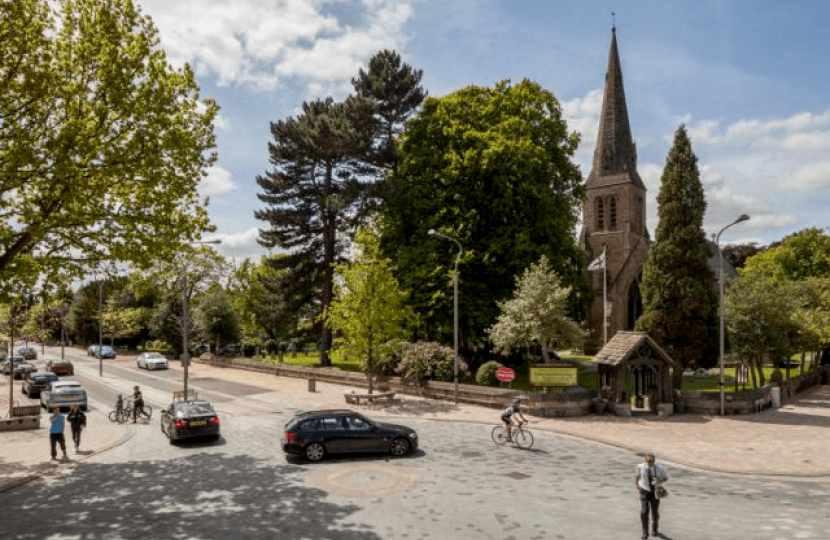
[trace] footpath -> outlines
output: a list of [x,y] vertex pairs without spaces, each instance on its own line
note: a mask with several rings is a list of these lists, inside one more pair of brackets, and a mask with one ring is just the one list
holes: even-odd
[[[785,402],[780,409],[770,409],[758,414],[721,417],[689,414],[666,417],[644,417],[624,418],[608,415],[560,419],[531,417],[530,429],[612,446],[634,453],[654,452],[660,461],[681,467],[731,475],[794,478],[804,481],[827,482],[830,478],[830,386],[818,386]],[[205,377],[267,388],[256,400],[244,399],[216,407],[220,414],[240,415],[282,410],[288,401],[297,410],[351,408],[375,417],[404,422],[408,420],[453,422],[495,425],[500,422],[498,410],[471,405],[399,395],[389,403],[347,405],[343,396],[348,387],[317,382],[315,392],[309,392],[307,380],[270,376],[266,374],[194,363],[190,369],[190,377]],[[75,454],[73,445],[67,444],[69,461],[50,461],[47,420],[44,412],[39,430],[0,432],[0,493],[58,468],[69,468],[130,439],[134,432],[132,425],[119,425],[107,421],[104,411],[93,410],[89,414],[88,428],[84,430],[80,454]],[[7,410],[8,379],[0,381],[0,412]],[[25,399],[16,388],[15,395]],[[173,364],[171,372],[180,369]]]

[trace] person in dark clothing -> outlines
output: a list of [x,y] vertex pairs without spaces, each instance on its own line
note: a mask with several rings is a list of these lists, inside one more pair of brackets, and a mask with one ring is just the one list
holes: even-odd
[[649,510],[651,511],[652,523],[652,534],[658,536],[659,510],[660,500],[657,494],[658,490],[663,483],[668,481],[668,477],[664,469],[660,466],[655,464],[655,457],[653,453],[648,453],[645,457],[645,462],[638,465],[635,479],[635,485],[639,492],[641,504],[641,521],[643,533],[641,538],[646,539],[649,537]]
[[79,452],[79,448],[81,439],[81,433],[83,428],[86,427],[86,416],[79,406],[75,404],[72,408],[67,418],[71,426],[72,432],[72,436],[75,446],[76,453]]
[[133,393],[131,397],[133,405],[133,423],[135,423],[137,419],[139,413],[143,411],[144,404],[142,394],[140,390],[139,386],[135,385]]

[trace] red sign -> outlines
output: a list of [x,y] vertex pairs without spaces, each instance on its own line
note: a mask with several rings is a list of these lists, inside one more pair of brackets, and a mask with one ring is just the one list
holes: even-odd
[[515,372],[511,369],[506,367],[502,367],[497,370],[496,376],[499,381],[505,382],[509,382],[515,379]]

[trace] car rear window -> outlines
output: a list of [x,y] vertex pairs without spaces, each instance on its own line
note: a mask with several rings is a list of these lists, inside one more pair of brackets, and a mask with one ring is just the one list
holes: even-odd
[[302,422],[299,428],[300,431],[312,431],[319,430],[321,427],[320,419],[309,419]]
[[209,405],[205,404],[195,404],[180,408],[186,416],[192,415],[209,414],[214,412]]
[[57,377],[49,376],[39,376],[34,378],[34,381],[38,384],[45,384],[54,381],[58,380],[58,378]]

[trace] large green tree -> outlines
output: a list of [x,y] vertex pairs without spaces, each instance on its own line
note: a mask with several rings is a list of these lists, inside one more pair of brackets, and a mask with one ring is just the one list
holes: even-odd
[[333,292],[333,265],[342,261],[363,202],[369,168],[361,159],[369,153],[375,126],[367,100],[351,97],[340,103],[328,98],[304,104],[300,115],[270,124],[274,141],[268,144],[270,161],[275,168],[256,178],[262,191],[257,195],[267,208],[255,212],[255,218],[268,222],[269,228],[260,230],[259,243],[268,249],[276,247],[288,251],[288,256],[272,260],[274,267],[285,271],[280,283],[285,297],[299,300],[298,308],[312,306],[312,318],[320,338],[320,365],[331,365],[328,353],[332,342],[331,330],[319,322],[319,316],[331,303]]
[[566,315],[566,309],[570,289],[561,285],[561,280],[551,268],[546,256],[542,256],[540,260],[526,269],[522,275],[516,277],[516,288],[512,298],[498,304],[501,312],[496,323],[488,331],[491,340],[498,350],[508,354],[516,347],[529,346],[535,342],[539,342],[545,364],[550,362],[550,351],[554,351],[558,348],[575,346],[581,341],[582,333],[578,325]]
[[356,247],[359,252],[351,263],[343,263],[336,266],[337,277],[334,300],[325,314],[326,325],[339,334],[338,347],[346,356],[360,358],[363,362],[368,379],[369,393],[373,392],[373,377],[378,358],[391,355],[396,342],[407,335],[406,323],[410,313],[403,303],[407,295],[400,287],[392,272],[391,261],[381,255],[377,238],[370,229],[360,229],[356,235]]
[[152,21],[130,0],[17,0],[0,2],[0,189],[0,282],[6,283],[10,274],[39,272],[44,264],[66,265],[89,260],[130,260],[142,266],[172,249],[176,239],[196,237],[210,226],[204,200],[198,198],[197,185],[215,158],[213,122],[218,107],[210,100],[201,100],[191,68],[173,69],[168,63]]
[[644,266],[642,287],[644,312],[637,323],[637,328],[650,334],[681,367],[674,372],[674,387],[680,389],[683,368],[696,364],[704,366],[713,365],[717,358],[718,333],[714,275],[707,262],[711,255],[702,226],[706,207],[703,188],[699,178],[698,161],[684,126],[680,125],[675,134],[673,145],[668,155],[661,179],[661,187],[657,198],[659,219],[655,241],[650,248],[648,258]]
[[408,122],[400,142],[401,161],[394,176],[389,180],[380,220],[383,255],[396,263],[396,274],[403,288],[412,292],[409,303],[420,316],[420,332],[435,337],[453,335],[453,271],[458,250],[453,243],[427,232],[432,228],[459,241],[465,251],[459,265],[459,321],[462,345],[486,339],[485,329],[494,323],[498,314],[497,302],[511,296],[514,278],[544,254],[570,291],[568,315],[583,320],[591,298],[583,268],[584,258],[575,240],[575,229],[585,192],[580,171],[572,158],[579,142],[579,134],[569,132],[554,94],[525,79],[514,85],[503,81],[491,88],[470,86],[440,98],[426,98],[421,113]]

